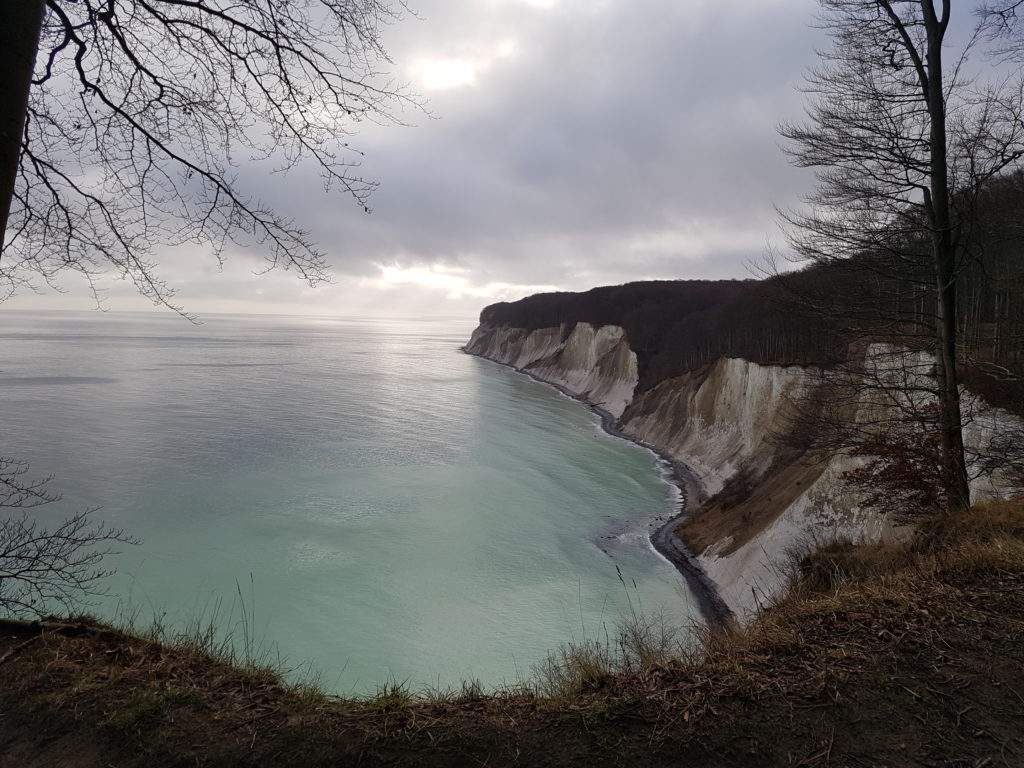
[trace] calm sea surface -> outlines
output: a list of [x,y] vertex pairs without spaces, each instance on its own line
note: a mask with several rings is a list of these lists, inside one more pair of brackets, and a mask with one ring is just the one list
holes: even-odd
[[3,313],[0,383],[1,453],[29,460],[37,474],[52,474],[65,500],[39,512],[48,518],[86,507],[101,506],[98,516],[143,541],[110,561],[119,571],[109,582],[114,595],[93,609],[108,616],[133,612],[144,626],[154,614],[180,626],[214,617],[224,629],[249,638],[294,664],[309,662],[332,691],[363,694],[391,680],[444,687],[474,678],[489,686],[517,682],[550,650],[568,641],[602,637],[630,608],[688,623],[692,601],[677,575],[647,544],[648,521],[670,513],[674,491],[660,478],[655,457],[643,449],[604,434],[587,408],[504,367],[459,352],[475,324],[471,321],[408,321],[208,315],[199,327],[167,314],[7,312]]

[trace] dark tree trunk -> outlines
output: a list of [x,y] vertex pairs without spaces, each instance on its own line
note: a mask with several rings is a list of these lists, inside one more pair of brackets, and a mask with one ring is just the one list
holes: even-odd
[[951,511],[966,508],[970,502],[962,429],[962,421],[956,353],[957,331],[956,260],[948,184],[946,116],[942,61],[942,47],[950,12],[950,0],[944,0],[941,20],[936,16],[933,0],[921,0],[927,37],[927,73],[926,96],[930,121],[930,168],[931,172],[930,211],[937,308],[936,322],[941,444],[947,508]]
[[[45,0],[4,0],[0,12],[0,98],[0,238],[6,230],[21,150],[29,93],[45,8]],[[0,255],[4,243],[0,239]]]

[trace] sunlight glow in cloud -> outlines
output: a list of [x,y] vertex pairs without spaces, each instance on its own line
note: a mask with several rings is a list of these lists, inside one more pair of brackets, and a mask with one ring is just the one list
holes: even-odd
[[427,90],[448,90],[475,84],[479,76],[499,60],[514,56],[517,50],[516,40],[507,39],[501,41],[490,50],[473,56],[457,56],[419,59],[413,66],[413,72],[421,87]]
[[482,285],[474,285],[466,275],[467,270],[436,265],[429,267],[414,267],[404,268],[399,266],[378,264],[381,274],[379,278],[360,281],[363,286],[381,289],[387,289],[410,284],[426,289],[444,292],[447,299],[457,299],[468,296],[491,300],[504,300],[515,299],[538,292],[547,292],[559,290],[556,286],[546,285],[522,285],[503,282],[492,282]]
[[428,90],[446,90],[472,84],[476,81],[478,65],[472,61],[454,58],[448,59],[431,59],[421,61],[416,68],[418,78],[423,87]]

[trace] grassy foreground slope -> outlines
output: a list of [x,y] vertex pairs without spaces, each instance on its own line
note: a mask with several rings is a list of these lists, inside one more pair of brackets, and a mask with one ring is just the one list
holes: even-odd
[[6,629],[0,642],[0,766],[345,766],[350,765],[485,766],[1021,766],[1024,757],[1024,503],[977,507],[966,517],[930,523],[908,544],[858,547],[838,543],[794,561],[794,583],[789,595],[747,630],[711,638],[690,659],[673,659],[639,642],[632,657],[613,657],[594,649],[568,649],[538,690],[487,696],[470,690],[425,701],[397,688],[363,701],[338,700],[285,684],[271,671],[233,667],[185,645],[165,645],[92,624],[68,624],[40,631]]

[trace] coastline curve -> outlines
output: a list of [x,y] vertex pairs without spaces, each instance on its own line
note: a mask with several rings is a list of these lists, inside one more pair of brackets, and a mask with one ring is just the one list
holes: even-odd
[[720,595],[716,585],[675,533],[677,527],[694,508],[705,500],[704,488],[690,467],[653,446],[626,434],[618,425],[616,417],[598,404],[556,383],[535,375],[514,365],[473,352],[462,346],[460,352],[509,368],[538,382],[552,387],[564,395],[585,405],[599,417],[602,429],[609,435],[627,441],[651,451],[667,469],[667,480],[679,490],[676,513],[648,535],[652,547],[679,572],[694,596],[699,611],[708,627],[715,632],[735,624],[735,615]]

